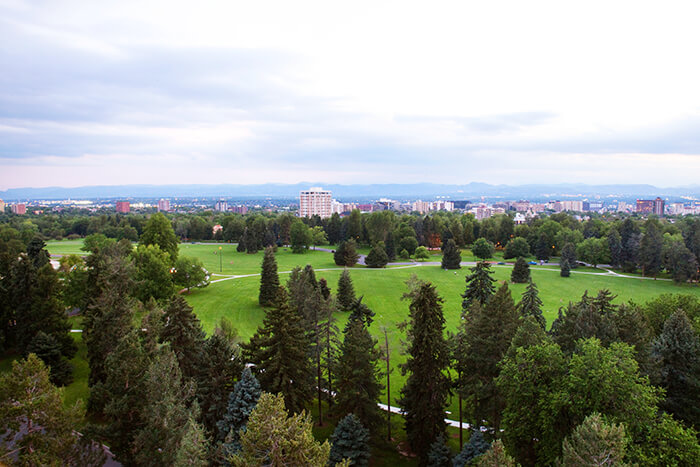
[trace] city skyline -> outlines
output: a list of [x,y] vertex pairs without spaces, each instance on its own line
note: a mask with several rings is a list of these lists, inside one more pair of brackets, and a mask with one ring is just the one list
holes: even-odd
[[576,8],[556,2],[509,2],[490,5],[468,5],[450,1],[429,10],[420,4],[359,2],[349,7],[320,2],[245,4],[229,2],[180,3],[176,2],[122,2],[114,6],[62,0],[48,4],[5,0],[0,2],[0,61],[3,65],[0,93],[0,191],[10,188],[165,183],[294,183],[312,179],[328,184],[425,182],[459,184],[474,182],[516,185],[549,182],[616,183],[679,186],[696,183],[700,167],[700,95],[694,90],[700,77],[700,66],[693,58],[700,34],[695,25],[697,7],[690,2],[659,6],[630,3],[589,2]]

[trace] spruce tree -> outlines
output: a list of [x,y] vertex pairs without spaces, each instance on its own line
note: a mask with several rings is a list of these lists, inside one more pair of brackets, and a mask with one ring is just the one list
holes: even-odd
[[576,252],[576,248],[574,244],[568,241],[562,248],[560,257],[563,262],[564,259],[568,260],[570,267],[574,269],[577,267],[578,260]]
[[240,344],[244,352],[244,358],[255,365],[255,372],[263,390],[273,393],[281,393],[284,397],[287,410],[299,414],[313,397],[313,368],[309,359],[310,343],[304,327],[304,318],[291,309],[287,302],[287,295],[284,288],[280,287],[275,304],[267,311],[262,324],[248,343]]
[[551,245],[550,245],[546,235],[544,233],[540,233],[535,245],[535,253],[536,259],[544,261],[549,259],[552,251]]
[[442,269],[457,269],[461,268],[461,256],[460,252],[455,243],[454,239],[449,239],[443,251],[443,257],[441,265]]
[[516,283],[527,283],[530,279],[530,271],[529,266],[523,257],[519,257],[516,262],[511,273],[511,282]]
[[339,278],[337,292],[337,299],[340,311],[350,311],[356,299],[353,284],[348,270],[344,269]]
[[530,280],[528,285],[517,306],[518,311],[522,317],[526,317],[530,316],[534,318],[539,325],[544,329],[546,328],[546,320],[543,315],[542,308],[543,303],[538,294],[538,290],[536,284]]
[[[377,404],[383,387],[380,381],[381,373],[377,367],[377,363],[381,356],[377,346],[377,341],[369,334],[366,314],[361,312],[352,312],[344,331],[344,338],[340,351],[340,356],[337,363],[335,388],[336,394],[334,411],[339,414],[354,413],[359,419],[373,434],[382,422],[381,411]],[[358,299],[356,309],[363,307]]]
[[221,419],[217,423],[218,432],[217,439],[221,444],[222,448],[222,457],[227,458],[233,455],[240,450],[240,439],[239,434],[241,430],[244,430],[250,414],[256,406],[261,393],[260,385],[255,377],[249,368],[245,368],[242,373],[241,377],[228,397],[228,406],[226,412]]
[[394,236],[392,232],[388,232],[386,237],[385,244],[385,250],[387,257],[389,261],[394,261],[396,258],[396,254],[397,250],[395,241]]
[[350,462],[352,466],[365,467],[369,465],[370,455],[370,448],[369,444],[370,436],[370,432],[354,414],[350,413],[341,419],[330,438],[331,443],[331,447],[329,459],[329,465],[334,466],[347,458]]
[[271,306],[274,302],[275,296],[280,285],[277,271],[277,267],[273,247],[269,247],[265,249],[262,267],[259,296],[259,304],[264,307]]
[[482,420],[487,420],[493,429],[498,430],[503,403],[493,380],[499,375],[500,369],[499,364],[509,348],[519,324],[519,317],[508,286],[504,284],[486,303],[483,307],[474,303],[467,313],[463,325],[468,331],[466,335],[466,352],[462,357],[460,364],[460,372],[462,379],[459,389],[464,397],[471,401],[472,413],[472,422],[479,426]]
[[170,343],[172,351],[176,354],[184,378],[195,378],[200,369],[203,358],[202,351],[205,341],[205,334],[197,317],[193,312],[192,308],[183,297],[178,295],[173,298],[165,311],[163,327],[161,333],[161,341]]
[[610,252],[611,266],[615,268],[620,267],[622,259],[622,248],[623,250],[622,241],[619,233],[616,228],[612,227],[609,232],[607,236],[608,247]]
[[481,305],[485,304],[488,299],[495,291],[493,272],[490,268],[490,264],[485,261],[477,262],[476,267],[470,268],[471,274],[466,277],[467,286],[465,292],[462,296],[463,299],[462,306],[463,311],[469,309],[470,305],[475,301]]
[[408,359],[401,367],[402,374],[408,376],[405,384],[401,391],[400,403],[403,408],[407,438],[413,451],[420,456],[422,466],[426,464],[430,445],[437,437],[445,432],[444,412],[450,387],[450,382],[446,372],[450,360],[448,344],[443,334],[445,323],[442,308],[442,300],[438,295],[433,285],[423,282],[415,291],[410,306],[410,319],[407,333],[408,341]]
[[331,291],[325,278],[320,278],[318,284],[319,282],[319,288],[322,296],[324,300],[328,300],[331,296]]
[[27,347],[26,352],[36,354],[45,364],[50,371],[50,381],[57,386],[66,386],[73,382],[72,366],[62,353],[62,348],[59,342],[52,335],[39,331]]
[[[127,335],[132,329],[133,310],[132,303],[128,293],[131,282],[129,276],[132,270],[131,265],[123,256],[116,254],[105,257],[104,269],[96,279],[96,284],[101,293],[91,303],[83,316],[83,339],[87,348],[88,361],[90,369],[89,383],[92,386],[107,379],[106,359],[117,346],[123,337]],[[90,409],[97,412],[101,411],[101,407],[95,404],[95,399],[91,393],[88,405]]]
[[675,417],[695,427],[700,427],[700,341],[684,311],[679,309],[669,317],[664,324],[662,334],[652,343],[652,356],[658,363],[658,384],[666,390],[666,398],[661,402],[661,407]]
[[208,338],[204,344],[201,354],[201,363],[196,376],[197,388],[196,394],[201,411],[201,422],[209,433],[215,433],[217,421],[223,417],[227,407],[227,401],[229,394],[233,388],[233,382],[243,369],[239,354],[239,349],[221,334],[215,333]]
[[480,430],[478,428],[472,432],[468,443],[464,445],[464,446],[460,453],[453,459],[453,467],[463,467],[471,464],[474,459],[488,451],[490,447],[490,443],[486,442]]
[[137,434],[145,425],[147,421],[143,418],[144,400],[144,390],[141,381],[149,366],[151,357],[145,348],[139,336],[140,331],[133,329],[118,344],[114,351],[110,353],[106,360],[107,375],[106,380],[95,385],[91,392],[91,396],[101,401],[99,405],[104,406],[104,413],[108,423],[103,432],[104,436],[107,440],[111,450],[122,464],[129,465],[135,462],[132,448],[134,440]]
[[338,245],[334,254],[334,260],[336,265],[349,267],[353,267],[357,262],[359,257],[356,251],[356,243],[354,239],[349,239],[349,240],[340,242]]
[[385,250],[385,246],[383,242],[377,242],[373,247],[370,252],[365,259],[365,263],[368,267],[375,268],[381,268],[385,267],[389,260]]
[[570,275],[570,264],[568,259],[566,258],[562,258],[560,266],[560,276],[563,277],[569,277]]
[[427,464],[428,467],[451,467],[451,454],[446,442],[444,435],[439,435],[431,445],[428,455]]

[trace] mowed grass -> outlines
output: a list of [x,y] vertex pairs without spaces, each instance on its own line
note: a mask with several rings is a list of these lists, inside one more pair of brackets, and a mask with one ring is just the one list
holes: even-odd
[[[395,404],[405,380],[398,369],[398,364],[405,361],[401,342],[405,336],[397,329],[397,324],[408,319],[408,302],[400,298],[407,290],[405,282],[414,274],[419,278],[435,285],[439,294],[444,300],[443,306],[447,331],[456,332],[460,318],[462,295],[466,286],[465,277],[469,272],[468,268],[452,271],[445,271],[438,266],[424,265],[385,269],[351,268],[350,273],[358,296],[364,296],[364,301],[376,314],[370,330],[382,346],[384,341],[383,329],[387,330],[393,370],[392,377],[392,403]],[[592,274],[587,271],[575,272],[568,278],[560,277],[558,268],[532,268],[532,280],[538,285],[545,315],[549,324],[555,319],[559,308],[571,301],[577,301],[587,290],[592,296],[602,289],[610,289],[617,297],[616,304],[632,300],[637,303],[642,303],[662,293],[687,293],[700,296],[700,287],[678,285],[668,281],[657,281]],[[212,284],[207,288],[194,291],[188,298],[207,332],[211,332],[222,316],[232,320],[242,339],[248,339],[262,323],[264,311],[257,303],[260,279],[258,275],[220,281]],[[334,292],[342,269],[334,266],[326,270],[316,269],[317,278],[325,278]],[[512,266],[493,265],[494,277],[501,283],[509,280]],[[516,303],[526,288],[526,284],[508,284]],[[316,259],[315,255],[295,255],[299,266],[306,264],[306,259]],[[338,312],[336,316],[339,328],[343,328],[348,314]],[[448,409],[452,414],[457,414],[456,399]],[[281,283],[286,283],[289,274],[280,273]],[[262,254],[247,257],[262,260]]]
[[[447,272],[436,265],[420,265],[396,267],[384,269],[350,268],[350,273],[358,296],[364,296],[364,302],[377,314],[370,330],[382,346],[384,341],[383,329],[387,329],[392,370],[392,404],[395,404],[405,380],[398,369],[398,364],[406,360],[402,350],[403,334],[397,329],[397,324],[408,319],[408,302],[400,299],[407,290],[405,283],[413,274],[435,285],[439,294],[444,300],[443,306],[447,331],[457,331],[461,309],[461,295],[466,287],[465,276],[470,273],[468,268]],[[180,244],[180,255],[200,258],[211,273],[219,274],[219,251],[221,251],[222,276],[214,275],[212,280],[220,280],[203,289],[194,289],[187,298],[208,334],[223,316],[234,323],[242,339],[247,340],[262,323],[265,311],[258,304],[259,278],[263,252],[255,254],[237,253],[235,245],[195,244]],[[616,303],[631,301],[643,303],[662,293],[686,293],[700,296],[700,288],[666,281],[658,281],[600,275],[592,268],[580,268],[568,278],[559,277],[559,267],[546,267],[532,266],[532,279],[538,285],[545,315],[549,324],[556,318],[558,309],[571,301],[577,301],[586,290],[592,296],[602,289],[608,289],[617,296]],[[281,283],[285,284],[290,270],[296,266],[313,265],[318,279],[325,278],[334,292],[342,269],[335,265],[332,253],[310,250],[304,254],[293,254],[288,248],[279,248],[276,254]],[[49,242],[50,253],[64,253],[80,249],[81,241]],[[494,277],[501,283],[509,281],[512,265],[493,265]],[[514,300],[518,301],[525,288],[525,284],[509,284]],[[78,398],[84,398],[82,385],[67,388]],[[335,313],[341,330],[347,318],[347,313]],[[455,399],[447,410],[451,412],[450,418],[456,418],[457,409]],[[463,261],[477,260],[467,251],[463,251]],[[222,277],[248,274],[256,274],[250,277]],[[430,260],[439,261],[440,255],[435,254]]]
[[46,242],[46,247],[50,254],[55,255],[66,255],[73,254],[81,256],[88,254],[81,249],[83,245],[83,239],[78,239],[76,240],[51,240]]

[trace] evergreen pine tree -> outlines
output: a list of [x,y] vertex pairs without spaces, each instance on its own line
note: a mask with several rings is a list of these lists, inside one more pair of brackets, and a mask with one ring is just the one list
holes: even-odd
[[476,461],[475,466],[480,467],[515,467],[515,461],[508,455],[502,442],[499,438],[491,446],[487,452],[486,452]]
[[373,434],[382,422],[381,412],[377,404],[383,387],[380,381],[381,374],[376,364],[381,356],[377,346],[377,341],[369,334],[367,314],[357,310],[363,307],[369,311],[358,299],[355,309],[349,319],[344,331],[344,339],[341,347],[336,369],[335,398],[335,411],[340,414],[354,413],[359,419]]
[[184,428],[181,439],[176,452],[173,467],[206,467],[210,465],[207,458],[207,452],[208,442],[204,428],[190,415]]
[[354,414],[350,413],[340,420],[330,439],[331,443],[331,447],[329,459],[329,466],[334,466],[345,459],[350,460],[352,466],[365,467],[369,465],[370,455],[370,449],[369,445],[370,435],[369,431]]
[[564,259],[568,260],[570,267],[574,269],[577,267],[578,260],[576,252],[576,248],[574,244],[568,241],[562,248],[560,257],[562,262]]
[[[11,371],[0,373],[0,426],[3,430],[1,452],[4,463],[8,461],[12,465],[86,465],[88,452],[74,432],[82,418],[81,407],[79,403],[71,407],[65,407],[62,398],[62,392],[50,383],[48,371],[41,360],[34,354],[29,354],[26,359],[13,362]],[[103,455],[89,460],[94,465],[102,465],[105,460]],[[11,445],[6,440],[12,440]]]
[[535,255],[537,260],[549,260],[552,250],[546,235],[544,233],[540,233],[535,245]]
[[164,324],[161,333],[161,341],[170,343],[172,351],[176,354],[184,378],[195,378],[201,366],[203,357],[201,352],[205,342],[205,335],[199,320],[193,312],[192,308],[183,297],[178,295],[173,298],[165,311]]
[[434,286],[428,283],[422,283],[415,291],[410,306],[410,319],[408,331],[408,359],[401,367],[402,373],[409,376],[401,392],[400,403],[404,410],[406,434],[412,450],[420,456],[422,466],[426,463],[430,444],[445,431],[444,410],[450,388],[450,383],[446,371],[450,361],[448,344],[443,334],[445,323],[442,308],[442,299],[438,296]]
[[453,459],[453,467],[463,467],[469,465],[474,459],[488,451],[490,447],[490,443],[486,442],[481,431],[477,429],[473,431],[467,444],[465,444],[461,452]]
[[241,242],[245,248],[246,253],[253,254],[257,253],[258,249],[258,241],[256,237],[254,229],[251,227],[245,227],[241,240]]
[[[82,336],[87,348],[88,361],[90,369],[89,382],[91,386],[106,380],[108,372],[106,366],[107,357],[118,345],[122,338],[128,334],[133,328],[132,322],[133,316],[132,302],[128,295],[129,288],[131,283],[129,276],[132,270],[131,265],[124,257],[117,254],[105,256],[104,269],[96,279],[96,285],[101,293],[91,303],[83,316],[83,331]],[[89,409],[99,413],[102,409],[92,393],[88,402]]]
[[246,237],[246,231],[244,230],[237,244],[237,246],[236,250],[238,253],[242,253],[246,252],[246,243],[245,245]]
[[319,278],[319,288],[322,296],[324,300],[328,300],[331,296],[331,291],[325,278],[321,278],[320,280]]
[[543,315],[542,308],[543,303],[539,297],[536,284],[530,280],[528,285],[519,302],[517,308],[521,316],[526,317],[530,316],[534,318],[539,325],[544,329],[546,328],[546,320]]
[[461,266],[461,255],[453,239],[449,239],[443,251],[443,257],[441,265],[442,269],[459,269]]
[[658,384],[666,390],[666,397],[661,404],[662,408],[677,418],[695,427],[700,427],[700,341],[684,311],[679,309],[669,317],[664,324],[662,334],[652,343],[652,355],[658,363]]
[[353,284],[348,270],[344,269],[338,281],[337,296],[338,305],[341,311],[350,311],[356,300]]
[[321,444],[313,438],[311,418],[302,413],[297,415],[289,416],[285,407],[285,402],[281,394],[275,395],[267,393],[262,393],[257,405],[250,415],[246,430],[241,439],[242,451],[228,460],[236,467],[243,467],[267,465],[274,466],[293,466],[326,467],[330,450],[330,446],[327,441]]
[[560,266],[560,276],[563,277],[569,277],[570,275],[570,264],[567,258],[562,258]]
[[499,375],[500,369],[499,364],[509,348],[519,323],[519,317],[508,286],[504,284],[486,303],[483,307],[474,302],[466,315],[463,325],[468,331],[466,335],[466,353],[462,357],[459,370],[461,375],[460,390],[463,396],[471,401],[472,413],[472,422],[479,427],[482,420],[487,420],[493,429],[498,430],[503,403],[493,380]]
[[73,367],[69,362],[62,354],[62,348],[58,341],[51,335],[47,334],[40,330],[35,336],[28,346],[26,352],[36,354],[45,364],[50,371],[50,381],[57,386],[67,386],[74,380],[72,375]]
[[616,268],[620,267],[622,259],[622,243],[620,235],[616,228],[612,227],[609,232],[607,238],[609,251],[610,251],[611,266]]
[[623,425],[607,424],[598,412],[590,415],[575,429],[571,435],[564,440],[562,448],[563,453],[560,465],[566,467],[591,466],[591,465],[600,466],[608,465],[613,466],[625,466],[624,460],[627,441]]
[[345,256],[344,258],[345,253],[346,243],[345,241],[341,241],[337,246],[335,251],[334,254],[334,261],[336,265],[341,266],[345,266]]
[[98,405],[104,406],[104,413],[108,423],[103,431],[103,435],[107,440],[111,450],[122,464],[129,465],[135,462],[132,447],[137,433],[144,427],[146,422],[143,417],[144,401],[144,393],[141,381],[150,364],[150,356],[139,337],[140,331],[132,329],[118,344],[114,351],[110,353],[106,360],[107,376],[105,381],[97,383],[92,389],[91,396],[100,401]]
[[336,319],[333,314],[337,307],[334,299],[329,296],[323,303],[319,325],[319,334],[324,343],[324,351],[322,354],[322,364],[325,371],[325,378],[326,390],[329,407],[333,407],[333,394],[335,393],[334,378],[334,373],[339,356],[339,349],[340,345],[339,338],[339,331],[336,325]]
[[388,261],[394,261],[396,258],[396,254],[397,250],[395,241],[394,236],[392,232],[388,232],[386,237],[385,244],[385,251],[387,255]]
[[271,306],[274,302],[275,296],[280,285],[277,271],[277,267],[273,247],[269,247],[265,249],[262,267],[259,296],[259,304],[264,307]]
[[189,419],[197,417],[197,406],[194,402],[194,382],[183,382],[181,372],[176,357],[170,349],[165,347],[152,361],[142,379],[143,399],[142,416],[145,424],[136,434],[133,445],[135,463],[148,466],[173,465]]
[[310,345],[302,316],[290,309],[284,288],[280,287],[275,304],[267,311],[262,325],[248,343],[241,344],[246,361],[254,363],[256,375],[263,390],[273,393],[282,393],[288,410],[299,414],[313,397],[313,370],[309,357]]
[[242,367],[238,348],[231,343],[228,339],[221,334],[214,333],[205,342],[201,354],[201,362],[196,376],[197,388],[196,394],[201,411],[201,422],[208,433],[216,433],[216,422],[222,418],[226,410],[228,397],[233,388],[233,382],[242,371]]
[[222,454],[224,458],[228,458],[240,450],[240,439],[239,435],[240,431],[245,429],[248,418],[255,407],[261,394],[261,389],[259,383],[249,368],[245,368],[242,373],[241,377],[228,397],[228,406],[226,412],[221,419],[217,423],[218,433],[217,438],[222,446]]
[[451,467],[451,454],[446,442],[444,435],[439,435],[431,445],[428,455],[427,464],[428,467]]
[[462,306],[463,311],[469,309],[470,305],[475,301],[481,305],[485,304],[488,299],[495,291],[493,272],[490,268],[490,264],[482,261],[477,263],[475,267],[470,268],[471,274],[466,277],[467,286],[465,292],[462,296],[463,299]]
[[351,239],[345,242],[345,247],[343,253],[343,264],[347,267],[352,267],[358,262],[359,256],[356,251],[357,245],[355,239]]
[[49,252],[45,249],[46,245],[44,241],[38,236],[34,236],[27,245],[27,255],[31,261],[35,269],[37,270],[41,268],[50,262]]
[[530,279],[530,271],[529,266],[523,257],[519,257],[516,262],[511,273],[511,282],[516,283],[527,283]]
[[375,268],[381,268],[385,267],[389,260],[385,250],[385,246],[383,242],[377,242],[373,247],[370,252],[365,259],[365,263],[368,267]]
[[648,276],[648,275],[656,277],[662,267],[662,258],[663,238],[662,233],[658,225],[658,221],[654,219],[650,219],[645,224],[646,230],[640,242],[639,255],[639,261],[643,275]]

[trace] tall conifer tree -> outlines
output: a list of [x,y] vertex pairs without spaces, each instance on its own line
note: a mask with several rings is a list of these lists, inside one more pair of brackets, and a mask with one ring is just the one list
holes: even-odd
[[530,280],[528,285],[519,302],[517,308],[521,316],[525,317],[529,316],[533,317],[540,326],[544,329],[546,328],[546,320],[543,315],[542,308],[543,303],[539,296],[536,284]]
[[467,286],[465,292],[462,296],[463,299],[462,306],[463,311],[469,309],[470,305],[475,301],[481,305],[485,304],[488,299],[495,291],[493,271],[491,271],[489,263],[480,260],[474,268],[470,268],[471,274],[466,277]]
[[244,352],[244,358],[255,365],[255,373],[264,391],[283,394],[287,408],[290,412],[300,413],[313,396],[313,368],[309,359],[310,344],[303,323],[303,317],[291,309],[287,302],[287,295],[283,287],[279,287],[275,305],[267,310],[263,323],[248,343],[240,344]]
[[271,306],[274,302],[275,297],[280,284],[277,270],[277,266],[274,253],[274,249],[268,246],[265,250],[262,266],[261,278],[259,296],[259,304],[264,307]]
[[449,347],[444,335],[445,320],[442,309],[442,300],[438,295],[434,286],[428,283],[421,283],[415,291],[411,292],[410,319],[408,330],[408,360],[401,366],[402,374],[408,375],[406,383],[402,389],[400,402],[404,412],[407,437],[413,451],[420,456],[422,466],[426,465],[428,452],[432,442],[445,431],[444,412],[450,388],[450,382],[446,373],[449,362]]
[[165,312],[164,323],[161,333],[161,341],[170,343],[179,363],[184,378],[195,378],[200,370],[203,358],[202,351],[205,341],[205,334],[199,320],[193,312],[192,308],[183,297],[178,295],[173,298]]
[[340,349],[340,355],[337,366],[335,387],[336,391],[335,410],[338,414],[354,413],[367,428],[373,433],[382,422],[381,412],[377,405],[383,387],[380,381],[381,373],[377,367],[377,363],[381,356],[377,346],[377,342],[370,334],[368,329],[371,311],[358,300],[344,330],[344,339]]
[[353,284],[348,270],[344,269],[338,281],[337,299],[340,311],[350,311],[356,299]]

